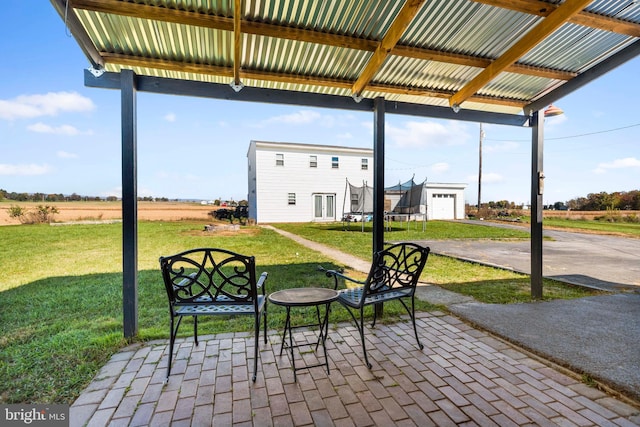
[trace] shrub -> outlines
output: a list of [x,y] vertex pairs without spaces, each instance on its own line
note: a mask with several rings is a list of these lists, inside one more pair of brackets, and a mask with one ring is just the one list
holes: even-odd
[[22,224],[33,224],[48,223],[52,222],[55,214],[60,213],[55,206],[42,205],[38,205],[35,209],[30,211],[20,206],[12,206],[8,209],[9,215],[12,218],[18,219]]
[[20,220],[20,222],[23,222],[23,219],[26,213],[26,211],[23,207],[17,206],[10,206],[8,210],[8,215],[9,213],[10,218],[12,218]]

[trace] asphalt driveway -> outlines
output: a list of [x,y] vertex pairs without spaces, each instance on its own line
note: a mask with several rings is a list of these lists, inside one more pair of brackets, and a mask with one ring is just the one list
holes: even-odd
[[[611,291],[640,291],[640,239],[627,238],[614,236],[545,230],[544,235],[550,238],[543,241],[543,276],[575,284],[583,285]],[[530,242],[510,240],[459,240],[451,239],[420,242],[429,246],[434,253],[501,267],[528,274],[530,273]],[[476,225],[525,228],[506,224],[482,223],[474,221]]]

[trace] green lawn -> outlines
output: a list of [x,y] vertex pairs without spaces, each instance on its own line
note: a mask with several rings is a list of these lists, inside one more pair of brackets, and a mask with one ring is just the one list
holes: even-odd
[[[127,343],[122,337],[122,273],[121,224],[57,226],[41,225],[0,227],[0,269],[3,273],[0,289],[3,304],[0,313],[0,403],[34,402],[47,403],[71,403],[112,355]],[[326,282],[329,287],[329,279],[317,271],[318,264],[331,268],[342,266],[270,230],[248,226],[239,233],[225,236],[203,232],[203,222],[140,222],[138,243],[139,295],[139,340],[168,338],[168,306],[158,267],[158,257],[191,248],[209,246],[255,255],[259,272],[268,271],[267,291]],[[490,298],[509,300],[505,295],[518,295],[512,288],[527,289],[527,277],[498,269],[484,267],[431,255],[423,279],[456,290],[466,287],[478,290],[505,288]],[[282,227],[370,260],[371,232],[342,231],[341,225],[289,224]],[[519,238],[523,236],[497,229],[436,222],[428,223],[428,231],[405,229],[386,233],[386,239],[405,240],[455,236],[459,238]],[[199,324],[201,334],[252,330],[252,321],[247,317],[230,318],[215,317]],[[284,309],[271,305],[269,309],[269,328],[281,329],[284,321]],[[400,304],[385,304],[385,320],[391,321],[404,312]],[[331,320],[337,322],[350,320],[345,309],[335,309]],[[180,334],[187,337],[191,332],[190,322],[184,322]],[[436,308],[425,302],[418,302],[417,310],[432,310]],[[527,300],[526,295],[515,300]]]
[[[543,220],[543,227],[564,229],[567,231],[592,232],[604,234],[618,235],[635,238],[640,238],[640,222],[625,222],[620,220],[621,215],[616,215],[612,214],[608,218],[618,218],[616,222],[611,221],[584,219],[575,219],[556,217],[545,217]],[[525,216],[521,218],[523,227],[529,227],[530,217]]]
[[576,220],[556,218],[545,218],[543,222],[544,225],[549,227],[578,230],[583,230],[589,232],[597,232],[605,234],[624,235],[630,237],[640,238],[640,223],[620,222],[610,222],[590,220]]
[[[531,301],[529,276],[507,270],[469,263],[447,257],[431,254],[420,280],[460,293],[471,296],[485,303],[517,303]],[[428,241],[444,239],[452,235],[456,238],[479,239],[529,239],[529,233],[521,230],[451,222],[447,221],[429,221],[424,232],[421,225],[410,225],[408,232],[405,224],[392,226],[390,231],[385,233],[385,242],[406,241]],[[277,227],[312,240],[358,256],[364,259],[371,259],[372,245],[371,224],[365,224],[365,233],[352,226],[352,231],[343,231],[342,224],[328,224],[316,223],[310,224],[277,224]],[[544,279],[543,286],[544,290],[543,295],[544,300],[581,297],[595,294],[595,292],[582,288],[566,285],[556,281]]]

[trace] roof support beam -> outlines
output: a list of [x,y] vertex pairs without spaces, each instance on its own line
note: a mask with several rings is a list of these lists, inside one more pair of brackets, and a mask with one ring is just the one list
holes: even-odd
[[[102,53],[105,63],[111,63],[133,67],[151,68],[181,72],[202,74],[234,78],[236,69],[229,67],[187,63],[158,59],[151,59],[119,54]],[[330,79],[317,76],[308,76],[295,74],[277,73],[255,70],[244,69],[238,73],[241,78],[267,81],[282,82],[338,88],[348,90],[352,89],[353,81],[349,80]],[[451,91],[437,90],[415,87],[369,84],[368,89],[376,92],[394,94],[402,94],[443,99],[447,99],[454,93]],[[524,107],[524,100],[499,98],[487,96],[472,96],[469,101],[520,108]]]
[[[373,99],[365,99],[358,103],[345,96],[279,90],[251,87],[247,86],[240,92],[234,92],[229,85],[137,75],[136,79],[138,92],[145,92],[161,94],[241,101],[291,105],[358,111],[374,111]],[[385,111],[389,114],[398,114],[425,117],[487,123],[521,127],[528,126],[528,117],[523,115],[486,112],[474,110],[465,110],[455,113],[449,108],[386,100],[385,105]],[[108,89],[120,89],[121,73],[106,72],[98,78],[85,69],[85,86]]]
[[531,179],[531,208],[530,231],[530,245],[531,250],[530,261],[531,274],[530,275],[531,295],[532,299],[539,300],[543,298],[543,195],[544,181],[543,164],[544,120],[541,116],[542,111],[534,111],[531,116],[532,136]]
[[[374,214],[372,243],[373,253],[384,250],[384,181],[385,159],[385,100],[381,97],[374,98],[373,123],[374,168],[373,187],[373,210]],[[376,310],[379,310],[378,314],[380,314],[382,309],[382,304],[376,306]]]
[[369,83],[382,65],[403,34],[410,23],[418,12],[425,0],[407,0],[376,49],[360,76],[354,84],[352,89],[352,93],[355,97],[359,97],[367,84]]
[[[568,22],[575,24],[625,35],[636,37],[640,37],[640,24],[600,15],[583,10],[568,20]],[[480,3],[524,13],[546,17],[553,11],[558,8],[558,5],[538,0],[472,0]]]
[[122,139],[122,197],[123,263],[123,322],[125,338],[130,339],[136,336],[138,332],[138,246],[137,189],[137,125],[136,76],[132,70],[122,70],[120,82],[121,98],[121,115],[122,123],[121,127]]
[[452,107],[458,106],[484,86],[530,50],[538,43],[552,33],[562,25],[570,18],[579,12],[592,2],[592,0],[566,0],[566,1],[520,39],[500,57],[493,62],[490,66],[486,68],[460,90],[450,98],[449,103]]
[[[480,68],[486,68],[491,65],[492,60],[487,58],[460,54],[444,52],[427,49],[401,45],[397,45],[391,52],[392,55],[453,64],[462,65]],[[577,73],[565,71],[525,65],[515,63],[508,66],[504,71],[519,74],[529,75],[559,80],[569,80],[576,76]]]
[[240,76],[241,56],[241,8],[242,0],[234,0],[234,43],[233,66],[233,74],[234,78],[233,81],[234,89],[242,87]]

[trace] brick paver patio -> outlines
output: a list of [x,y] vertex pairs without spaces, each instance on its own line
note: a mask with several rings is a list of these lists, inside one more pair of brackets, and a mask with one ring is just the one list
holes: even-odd
[[[419,351],[409,322],[379,324],[367,331],[369,355],[374,367],[370,371],[364,364],[357,330],[350,324],[331,325],[328,341],[330,375],[321,367],[300,371],[296,383],[286,351],[280,356],[281,331],[269,331],[269,344],[261,347],[257,381],[251,382],[253,339],[250,333],[222,334],[202,337],[198,347],[189,339],[180,340],[169,383],[165,386],[168,341],[158,341],[129,347],[114,356],[71,407],[71,426],[232,426],[365,426],[496,425],[629,426],[640,425],[640,410],[634,404],[583,384],[577,377],[563,373],[505,343],[469,326],[453,316],[436,313],[418,313],[418,328],[425,350]],[[297,357],[309,364],[316,363],[313,347],[301,347]],[[298,334],[298,342],[316,339],[312,330]]]

